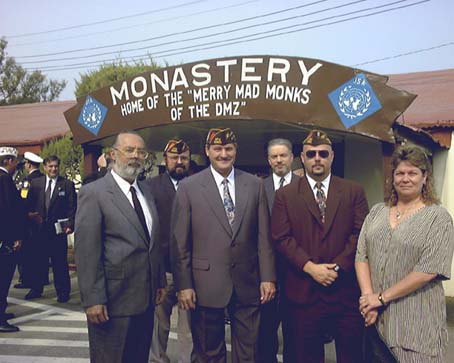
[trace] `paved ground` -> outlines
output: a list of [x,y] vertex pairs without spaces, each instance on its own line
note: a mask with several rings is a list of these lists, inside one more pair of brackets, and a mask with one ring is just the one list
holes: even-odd
[[[80,299],[74,272],[72,276],[73,290],[70,301],[65,304],[58,303],[52,286],[46,286],[43,298],[27,301],[22,298],[28,290],[10,289],[8,312],[14,313],[17,317],[9,322],[19,326],[21,331],[17,333],[0,334],[0,363],[89,363],[88,338],[86,328],[85,316],[80,306]],[[169,355],[172,362],[176,362],[176,348],[177,336],[175,332],[175,320],[173,323],[169,344]],[[454,298],[448,303],[448,317],[450,341],[454,341]],[[326,346],[326,363],[335,363],[334,346],[331,344]],[[446,362],[454,362],[454,344],[450,343]],[[227,337],[230,330],[227,326]],[[283,357],[279,356],[281,362]]]

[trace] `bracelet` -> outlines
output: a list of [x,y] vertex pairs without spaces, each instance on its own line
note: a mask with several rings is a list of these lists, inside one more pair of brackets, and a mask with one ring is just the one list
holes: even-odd
[[380,292],[378,296],[378,299],[382,305],[382,306],[386,306],[386,303],[383,297],[382,292]]

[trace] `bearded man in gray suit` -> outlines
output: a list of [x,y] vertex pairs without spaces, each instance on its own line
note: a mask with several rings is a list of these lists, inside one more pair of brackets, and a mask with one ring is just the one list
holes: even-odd
[[153,198],[148,186],[137,179],[147,156],[144,140],[135,132],[126,132],[118,135],[112,148],[111,154],[113,162],[112,170],[103,177],[82,187],[79,194],[79,206],[76,216],[75,239],[75,253],[82,304],[87,316],[91,362],[104,363],[122,362],[147,363],[152,338],[155,302],[160,303],[164,295],[165,278],[157,239],[159,222]]
[[226,355],[224,321],[224,312],[227,307],[231,319],[232,363],[257,362],[257,340],[260,317],[260,305],[268,302],[274,298],[275,290],[275,270],[273,249],[270,241],[268,207],[262,181],[257,177],[234,168],[237,149],[236,138],[231,129],[211,129],[208,134],[205,150],[211,164],[209,168],[181,181],[176,196],[172,216],[172,255],[174,279],[178,293],[179,303],[182,308],[194,310],[191,324],[194,349],[198,363],[226,362]]

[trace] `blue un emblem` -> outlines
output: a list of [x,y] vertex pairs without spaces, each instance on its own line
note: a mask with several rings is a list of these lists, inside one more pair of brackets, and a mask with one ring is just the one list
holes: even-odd
[[93,134],[97,135],[103,123],[106,116],[108,110],[105,106],[95,99],[90,96],[87,96],[85,103],[79,116],[78,121],[83,127]]
[[381,104],[374,92],[365,75],[361,73],[357,75],[352,79],[345,83],[327,95],[345,127],[349,128],[360,122],[369,116],[373,114],[382,108]]

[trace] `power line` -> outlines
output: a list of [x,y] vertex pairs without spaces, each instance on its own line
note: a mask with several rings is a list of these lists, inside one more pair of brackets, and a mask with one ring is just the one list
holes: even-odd
[[191,13],[179,16],[170,17],[156,20],[152,22],[143,23],[120,27],[102,31],[82,34],[60,38],[51,39],[39,41],[30,42],[14,44],[8,44],[8,47],[18,47],[30,45],[43,44],[81,38],[101,34],[117,32],[117,31],[147,26],[153,23],[153,25],[183,18],[188,18],[193,16],[216,12],[222,10],[224,10],[239,7],[260,1],[258,0],[252,0],[229,5]]
[[153,13],[168,11],[176,8],[188,6],[207,1],[208,0],[195,0],[184,3],[180,5],[175,5],[153,10],[120,17],[99,21],[66,27],[58,28],[45,31],[36,32],[30,33],[26,33],[8,36],[4,37],[8,39],[19,38],[38,35],[53,33],[62,31],[66,30],[77,29],[90,26],[108,23],[131,18],[136,17],[147,15]]
[[360,63],[354,65],[354,67],[370,64],[379,62],[387,60],[394,59],[419,53],[426,52],[438,49],[445,47],[454,45],[454,41],[450,42],[441,44],[427,48],[424,48],[407,52],[406,53],[402,53],[395,55],[377,59],[372,60]]
[[[203,30],[207,30],[219,27],[236,24],[247,21],[254,20],[275,15],[281,13],[295,10],[331,0],[318,0],[311,3],[289,8],[260,15],[251,17],[243,18],[238,20],[191,29],[183,31],[176,32],[160,36],[147,38],[139,40],[94,47],[70,50],[58,52],[34,55],[31,55],[16,57],[16,59],[30,58],[34,58],[67,54],[84,51],[96,50],[114,47],[134,44],[141,43],[154,40],[167,38],[169,37],[191,33]],[[368,1],[366,0],[358,0],[358,2]],[[117,51],[113,52],[117,54]]]
[[[232,45],[240,44],[264,39],[303,31],[341,23],[348,21],[364,18],[392,11],[399,10],[431,1],[432,0],[423,0],[410,4],[403,5],[366,14],[320,24],[287,31],[280,31],[323,21],[346,16],[361,12],[382,8],[391,4],[400,3],[407,0],[401,0],[393,3],[372,7],[338,15],[328,17],[308,22],[257,33],[215,42],[206,43],[180,48],[176,48],[154,53],[153,58],[159,58],[203,50],[212,49]],[[43,67],[39,70],[51,71],[77,69],[85,68],[88,66],[99,66],[111,62],[126,60],[127,58],[119,58],[113,59],[64,65]],[[134,57],[128,58],[134,61],[144,61],[150,58],[150,55],[144,55],[139,58]],[[224,43],[215,45],[217,43]]]
[[[251,25],[210,34],[177,40],[170,42],[160,43],[153,45],[130,49],[121,50],[122,53],[126,53],[141,50],[149,49],[159,47],[165,45],[169,45],[188,42],[190,41],[203,39],[232,33],[240,31],[277,23],[314,15],[324,12],[345,7],[363,2],[368,0],[357,0],[352,2],[304,14],[262,23]],[[61,58],[45,60],[20,62],[22,64],[31,64],[51,62],[70,60],[91,58],[106,55],[119,54],[118,50],[109,52],[99,53],[82,56],[66,58]],[[167,35],[163,36],[157,37],[151,39],[159,39],[167,37]],[[193,31],[183,31],[178,34],[185,34]],[[399,0],[395,3],[404,2],[409,0]],[[394,3],[389,3],[389,4],[393,5]]]

